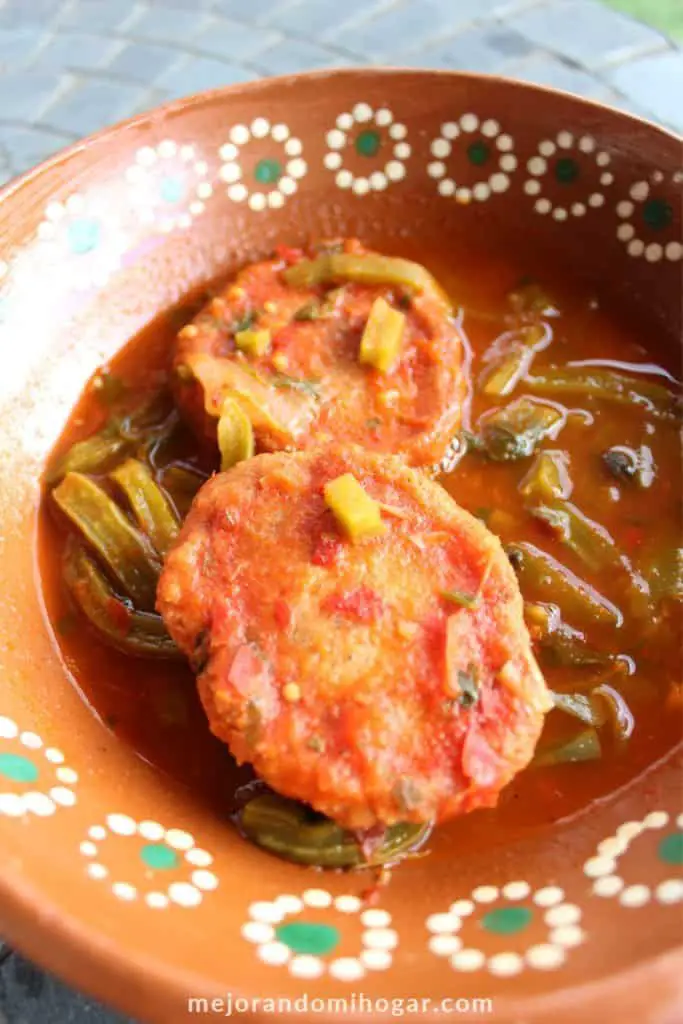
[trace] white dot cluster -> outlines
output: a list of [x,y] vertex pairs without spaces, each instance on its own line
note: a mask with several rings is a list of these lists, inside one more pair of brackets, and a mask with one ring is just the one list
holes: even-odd
[[[80,852],[88,861],[86,869],[88,876],[96,880],[107,880],[113,894],[121,900],[132,901],[141,898],[151,909],[165,909],[171,904],[189,908],[201,904],[204,893],[216,889],[219,883],[218,878],[209,868],[213,861],[212,854],[196,846],[193,836],[188,832],[175,828],[166,829],[162,824],[152,820],[135,821],[132,817],[122,813],[112,813],[107,816],[104,824],[93,825],[88,829],[87,838],[80,845]],[[140,871],[143,875],[142,884],[111,879],[109,870],[103,860],[100,845],[113,835],[154,843],[164,843],[182,855],[190,875],[190,880],[175,880],[170,882],[165,890],[150,887],[144,876],[155,871],[140,861]]]
[[[159,143],[156,147],[148,146],[141,147],[136,153],[134,163],[126,170],[126,180],[134,187],[133,203],[143,223],[157,223],[162,233],[169,233],[176,229],[188,229],[193,221],[205,211],[205,202],[213,195],[213,187],[209,179],[209,168],[206,161],[198,157],[195,147],[190,144],[179,144],[169,138]],[[159,187],[165,174],[173,174],[182,179],[188,193],[176,204],[165,202]]]
[[[0,792],[0,815],[11,817],[20,817],[27,814],[32,814],[39,817],[50,817],[60,807],[64,808],[75,806],[77,799],[73,787],[78,782],[78,775],[76,771],[65,764],[64,754],[57,748],[45,746],[40,736],[32,731],[21,731],[15,721],[5,716],[0,716],[0,740],[8,741],[38,753],[47,763],[41,766],[41,771],[48,770],[54,782],[46,791],[29,788],[32,784],[12,783],[16,788]],[[0,786],[8,781],[0,778]]]
[[[230,129],[228,142],[221,146],[219,154],[223,162],[219,171],[220,178],[227,186],[226,193],[229,199],[237,204],[246,201],[251,210],[258,212],[268,209],[281,208],[289,197],[297,191],[298,181],[306,175],[308,167],[301,155],[303,151],[302,141],[291,135],[288,125],[280,123],[272,124],[265,117],[256,117],[249,126],[239,123]],[[239,161],[239,152],[253,140],[259,140],[269,138],[282,147],[287,158],[285,172],[268,191],[251,190],[244,184],[242,167]]]
[[[579,198],[565,205],[553,201],[543,194],[542,179],[547,175],[549,158],[574,150],[592,157],[599,172],[599,183],[605,190],[614,183],[614,174],[608,169],[611,162],[610,154],[598,148],[596,141],[591,135],[575,136],[571,131],[561,130],[554,139],[545,139],[539,143],[536,154],[527,161],[527,170],[530,176],[524,183],[524,192],[534,198],[534,210],[541,215],[551,214],[558,222],[565,221],[571,216],[576,218],[583,217],[589,210],[605,206],[605,195],[603,191],[590,191],[586,194],[584,189]],[[569,183],[559,186],[563,191],[572,187]]]
[[[440,957],[447,958],[454,969],[460,972],[471,972],[484,968],[495,976],[508,977],[521,973],[525,966],[540,970],[551,970],[560,967],[565,962],[567,950],[582,943],[586,935],[580,927],[581,911],[577,905],[564,902],[564,890],[555,886],[549,886],[533,891],[526,880],[510,881],[501,888],[493,885],[481,885],[472,890],[471,898],[454,901],[446,912],[432,914],[427,918],[426,926],[430,934],[428,945],[431,952]],[[544,920],[548,928],[548,938],[546,942],[536,944],[521,952],[507,951],[487,955],[481,948],[466,946],[458,934],[463,926],[464,919],[473,915],[478,908],[487,907],[497,902],[517,902],[529,898],[544,910]]]
[[[668,812],[658,810],[651,812],[640,821],[631,821],[621,824],[614,833],[599,843],[595,854],[583,864],[584,875],[593,880],[593,893],[604,898],[617,898],[622,906],[633,908],[644,906],[653,898],[664,904],[683,903],[683,879],[675,878],[665,880],[653,887],[640,883],[627,885],[623,878],[617,873],[617,863],[636,838],[647,832],[660,830],[670,822]],[[679,827],[683,829],[683,814],[677,821]]]
[[[651,196],[651,186],[647,180],[639,180],[632,185],[629,191],[630,198],[616,203],[616,213],[621,222],[617,228],[617,238],[625,244],[628,254],[635,258],[643,257],[646,261],[654,263],[664,259],[674,262],[683,260],[683,243],[676,239],[663,243],[655,241],[647,242],[637,234],[633,216],[638,206],[644,203]],[[661,184],[663,177],[660,172],[654,172],[651,178],[654,184]]]
[[[286,966],[291,975],[301,978],[317,978],[326,973],[340,981],[356,981],[364,977],[367,971],[386,970],[392,965],[393,951],[398,946],[398,933],[391,927],[392,919],[388,911],[378,908],[363,909],[363,902],[356,896],[345,894],[334,897],[329,891],[311,887],[298,896],[288,894],[280,895],[272,901],[256,901],[249,906],[249,920],[241,929],[242,936],[257,947],[257,955],[263,963],[273,966]],[[341,914],[359,914],[363,929],[361,939],[362,949],[358,956],[337,957],[328,961],[321,957],[309,954],[296,954],[285,944],[277,940],[275,926],[282,923],[287,917],[296,917],[308,907],[317,909],[332,908]]]
[[[39,223],[36,234],[41,246],[36,255],[35,275],[43,276],[48,283],[52,279],[53,286],[64,274],[64,261],[68,260],[68,284],[77,291],[104,287],[120,267],[129,244],[122,226],[114,211],[108,207],[106,200],[94,194],[83,195],[75,192],[62,201],[53,200],[46,205],[43,221]],[[74,253],[68,243],[68,231],[73,222],[87,218],[97,223],[102,233],[96,244],[88,252]],[[60,271],[59,278],[54,272],[57,267]]]
[[[328,132],[326,138],[328,150],[323,159],[324,166],[329,170],[335,172],[335,182],[339,188],[345,190],[349,189],[355,194],[361,196],[374,191],[383,191],[392,183],[403,180],[406,175],[405,161],[411,156],[412,146],[406,141],[408,132],[405,125],[394,120],[394,116],[391,110],[387,108],[374,109],[368,103],[358,102],[350,112],[343,112],[336,118],[336,127]],[[379,129],[385,129],[392,143],[392,156],[384,165],[382,169],[378,169],[368,175],[354,174],[344,164],[342,153],[348,142],[348,133],[357,125],[365,125],[372,123]]]
[[[441,125],[440,135],[432,141],[430,149],[433,160],[428,164],[427,171],[430,177],[437,181],[437,189],[440,195],[454,198],[459,202],[466,204],[472,201],[485,201],[493,195],[507,191],[510,185],[510,175],[517,169],[518,161],[513,152],[515,140],[508,134],[502,132],[500,124],[492,118],[481,121],[476,114],[467,111],[458,120],[446,122]],[[460,184],[449,174],[446,161],[451,154],[456,139],[464,140],[477,131],[486,138],[494,142],[498,153],[497,169],[487,178],[468,185]]]

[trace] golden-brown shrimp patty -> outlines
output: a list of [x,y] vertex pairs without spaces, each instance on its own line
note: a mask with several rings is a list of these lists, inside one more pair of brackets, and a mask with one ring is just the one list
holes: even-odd
[[[403,454],[412,465],[439,463],[460,424],[462,404],[467,394],[462,337],[450,306],[437,284],[423,271],[427,284],[422,291],[396,285],[343,280],[291,284],[286,278],[287,271],[303,263],[304,251],[281,248],[273,259],[247,266],[178,336],[174,362],[178,380],[176,399],[199,434],[216,440],[216,421],[224,398],[237,396],[251,417],[258,450],[304,449],[333,440],[359,444],[371,450]],[[360,361],[361,339],[373,305],[380,297],[405,318],[400,353],[386,372]],[[348,240],[343,247],[345,255],[377,258],[357,242]],[[238,346],[244,331],[257,335],[259,343],[250,351]]]
[[[196,665],[200,695],[213,732],[228,744],[238,762],[247,762],[277,792],[304,801],[349,828],[365,828],[379,822],[443,820],[476,807],[495,804],[500,789],[530,761],[551,701],[532,654],[516,577],[497,538],[432,481],[395,458],[373,454],[356,447],[332,446],[303,453],[260,455],[209,481],[201,490],[164,568],[157,601],[172,636]],[[349,472],[382,508],[383,533],[352,541],[341,532],[324,496],[325,485]]]

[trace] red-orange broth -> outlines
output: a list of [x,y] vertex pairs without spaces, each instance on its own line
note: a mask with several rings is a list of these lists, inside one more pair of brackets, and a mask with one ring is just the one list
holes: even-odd
[[[491,462],[469,454],[441,482],[464,508],[484,516],[505,543],[526,540],[545,550],[626,611],[621,629],[592,626],[585,630],[587,642],[621,655],[630,669],[607,680],[624,696],[636,721],[633,735],[623,744],[610,739],[610,725],[602,727],[603,754],[600,760],[526,769],[503,793],[496,809],[475,812],[438,829],[429,843],[432,856],[451,856],[455,844],[498,843],[577,812],[632,780],[676,743],[681,732],[681,620],[674,602],[657,622],[636,620],[626,610],[621,581],[608,573],[594,573],[524,509],[517,487],[533,461]],[[235,787],[251,777],[248,769],[237,769],[227,750],[210,734],[186,664],[130,657],[106,646],[88,629],[81,628],[60,576],[65,531],[44,500],[39,522],[39,563],[48,613],[68,671],[94,713],[136,753],[181,784],[228,819]],[[587,412],[570,416],[556,441],[544,441],[542,447],[565,450],[569,455],[575,505],[607,529],[621,550],[643,569],[653,559],[671,558],[680,542],[681,484],[677,423],[657,421],[639,407],[564,396],[565,407]],[[596,360],[625,364],[655,363],[660,381],[676,372],[674,345],[667,351],[657,333],[619,309],[602,309],[597,296],[579,293],[551,276],[541,282],[560,314],[552,319],[553,343],[536,356],[532,372],[571,361]],[[464,329],[471,346],[474,389],[470,422],[495,403],[477,393],[476,381],[483,353],[506,328],[510,292],[520,280],[519,269],[499,262],[469,261],[456,272],[430,254],[412,254],[428,266],[464,310]],[[207,289],[156,320],[126,346],[106,368],[111,379],[122,383],[131,406],[164,383],[176,330],[196,313],[212,290]],[[618,485],[606,472],[600,454],[612,445],[649,446],[656,466],[656,477],[649,489]],[[59,453],[101,427],[110,412],[101,389],[87,387],[56,448]],[[597,677],[597,671],[541,664],[553,690],[582,691],[581,679]],[[581,724],[557,710],[548,714],[542,744],[577,734]],[[188,431],[179,436],[177,454],[187,463],[211,472],[219,461],[199,452]],[[511,398],[526,394],[522,381]]]

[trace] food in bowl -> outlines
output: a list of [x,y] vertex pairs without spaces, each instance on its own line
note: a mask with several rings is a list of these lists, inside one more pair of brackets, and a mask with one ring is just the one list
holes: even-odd
[[179,539],[167,559],[159,587],[158,606],[174,639],[196,667],[200,695],[213,733],[226,742],[239,763],[248,763],[276,792],[301,800],[350,830],[376,829],[401,822],[438,823],[466,810],[494,803],[501,788],[531,760],[550,699],[533,655],[516,577],[498,539],[434,482],[397,460],[340,445],[300,453],[260,455],[207,482],[196,498]]
[[358,443],[375,451],[400,452],[415,466],[439,463],[458,428],[467,387],[463,344],[451,304],[434,278],[419,264],[369,251],[355,239],[319,245],[309,253],[282,246],[275,258],[246,267],[180,332],[174,362],[177,402],[199,431],[215,439],[226,397],[234,414],[234,398],[249,417],[258,449],[306,448],[336,440]]
[[[396,860],[426,841],[429,824],[495,802],[503,786],[531,761],[535,774],[582,772],[577,787],[593,793],[621,773],[642,721],[661,729],[677,713],[679,630],[675,608],[683,593],[675,486],[680,412],[674,378],[645,346],[598,309],[592,296],[577,298],[529,280],[474,282],[480,267],[460,268],[450,307],[429,271],[347,242],[342,250],[290,251],[245,269],[180,330],[177,340],[160,324],[93,380],[48,472],[46,504],[58,510],[59,543],[42,547],[44,560],[63,552],[67,592],[94,629],[86,643],[112,642],[131,656],[187,654],[212,731],[286,801],[247,785],[236,804],[241,831],[269,850],[302,862],[338,866]],[[131,659],[127,672],[131,694],[151,666]],[[652,501],[661,509],[657,537],[645,528]],[[423,467],[440,458],[441,482],[433,482]],[[384,275],[401,265],[401,281],[378,278],[378,259]],[[469,333],[473,357],[469,372],[463,332]],[[316,316],[301,320],[300,309],[314,305]],[[51,605],[64,607],[65,595],[52,594]]]

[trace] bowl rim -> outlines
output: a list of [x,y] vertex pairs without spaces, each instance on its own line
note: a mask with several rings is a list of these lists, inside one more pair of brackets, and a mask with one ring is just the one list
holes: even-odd
[[[151,955],[132,956],[128,948],[47,900],[40,887],[18,873],[12,873],[8,858],[1,855],[0,902],[4,940],[12,947],[74,987],[125,1012],[145,1015],[138,1019],[166,1024],[170,1013],[177,1013],[178,1002],[192,993],[209,999],[226,994],[208,990],[206,979],[191,971],[170,967],[162,958]],[[28,184],[54,170],[97,142],[124,136],[126,132],[235,97],[251,97],[274,87],[284,90],[302,81],[351,83],[369,78],[422,77],[476,85],[495,82],[529,93],[562,98],[605,117],[645,128],[665,141],[683,142],[683,135],[633,113],[570,92],[499,75],[420,67],[382,65],[323,69],[257,79],[190,94],[105,127],[60,150],[0,188],[0,209]],[[571,1012],[604,1011],[608,998],[612,1009],[629,1007],[648,1015],[621,1017],[625,1024],[673,1024],[669,1012],[683,1006],[683,941],[680,946],[647,958],[627,968],[586,983],[533,996],[496,999],[496,1016],[511,1021],[523,1016],[531,1022],[543,1020],[552,1012],[560,1024],[568,1020],[560,1010],[571,1004]],[[243,1016],[263,1024],[272,1019],[272,1014],[253,1009]],[[302,1021],[301,1013],[286,1011],[277,1015],[286,1022]],[[378,1014],[359,1013],[350,1019],[369,1024]],[[434,1009],[421,1014],[428,1020],[438,1020]],[[315,1016],[322,1021],[338,1020],[326,1012]],[[230,987],[234,999],[246,996],[242,990]],[[675,755],[678,747],[665,754],[662,762]],[[623,991],[625,1000],[614,996]]]
[[527,92],[566,99],[587,108],[646,128],[657,133],[665,139],[683,143],[683,134],[631,111],[623,110],[596,99],[584,97],[566,90],[555,88],[502,75],[401,65],[377,65],[311,70],[276,76],[264,77],[202,91],[161,104],[141,113],[106,126],[59,150],[40,163],[15,177],[0,188],[0,205],[26,184],[84,150],[94,142],[115,136],[149,123],[171,117],[188,109],[198,108],[231,96],[256,94],[272,85],[285,89],[300,81],[357,80],[370,76],[374,77],[417,76],[457,81],[468,81],[473,84],[497,82]]

